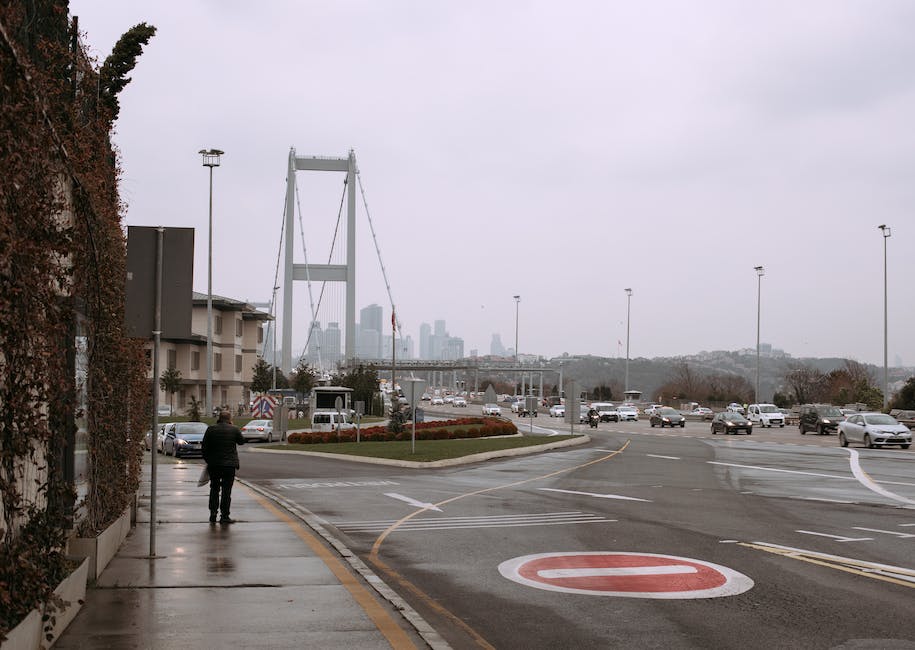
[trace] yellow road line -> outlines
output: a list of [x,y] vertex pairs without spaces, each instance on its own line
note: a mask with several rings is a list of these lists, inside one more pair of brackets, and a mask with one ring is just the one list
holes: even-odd
[[757,544],[739,542],[739,545],[810,563],[869,578],[911,588],[915,588],[915,583],[902,580],[876,573],[873,570],[869,571],[855,568],[839,563],[800,554],[795,551],[789,551],[782,549],[778,549]]
[[327,549],[317,538],[303,527],[300,522],[246,486],[259,504],[283,521],[295,532],[328,567],[361,607],[395,650],[415,649],[417,647],[399,624],[332,552]]
[[370,562],[403,587],[407,589],[428,607],[445,618],[468,634],[478,646],[487,650],[495,650],[493,646],[465,622],[432,598],[380,559],[379,552],[381,545],[386,538],[399,527],[411,519],[433,507],[438,507],[464,498],[520,485],[554,476],[605,461],[619,454],[627,448],[631,441],[627,440],[621,448],[597,459],[578,465],[559,470],[543,475],[458,495],[423,508],[419,509],[395,522],[390,526],[376,539],[368,558]]

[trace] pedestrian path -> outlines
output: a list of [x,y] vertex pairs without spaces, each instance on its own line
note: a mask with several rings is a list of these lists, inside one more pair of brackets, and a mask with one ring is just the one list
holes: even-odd
[[148,468],[141,486],[137,524],[97,582],[88,589],[84,607],[54,646],[58,648],[155,648],[159,649],[254,648],[425,648],[430,646],[389,602],[383,598],[300,519],[239,482],[234,487],[231,515],[238,523],[226,525],[208,523],[208,488],[196,486],[200,464],[161,462],[157,467],[155,558],[150,559],[150,485]]

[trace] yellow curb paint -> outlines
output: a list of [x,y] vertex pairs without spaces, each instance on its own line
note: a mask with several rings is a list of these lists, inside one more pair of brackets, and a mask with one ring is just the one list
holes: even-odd
[[416,649],[417,647],[398,623],[361,583],[348,571],[340,560],[332,553],[313,535],[304,528],[297,520],[278,508],[258,494],[246,487],[258,503],[287,524],[311,549],[327,566],[358,603],[390,644],[396,650]]

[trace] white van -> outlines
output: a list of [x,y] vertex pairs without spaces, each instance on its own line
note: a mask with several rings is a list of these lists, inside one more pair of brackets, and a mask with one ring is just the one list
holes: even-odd
[[598,411],[598,413],[602,422],[614,421],[619,423],[620,416],[615,405],[611,403],[593,402],[590,407]]
[[311,430],[315,432],[331,432],[339,429],[343,430],[355,428],[350,415],[347,413],[338,412],[333,410],[316,410],[312,415],[312,419]]
[[770,427],[774,426],[785,427],[785,418],[784,413],[773,404],[751,404],[748,408],[747,418],[753,423],[763,427]]

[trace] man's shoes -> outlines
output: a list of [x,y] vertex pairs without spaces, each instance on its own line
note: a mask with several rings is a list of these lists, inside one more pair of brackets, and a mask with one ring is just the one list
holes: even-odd
[[210,523],[216,523],[217,519],[217,517],[215,513],[211,513],[209,520]]
[[232,519],[229,517],[221,517],[219,521],[220,524],[231,524],[236,523],[236,520]]

